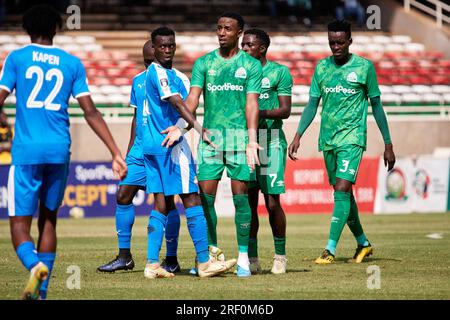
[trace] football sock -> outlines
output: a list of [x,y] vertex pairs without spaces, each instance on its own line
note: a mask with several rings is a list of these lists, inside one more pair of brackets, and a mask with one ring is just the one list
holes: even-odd
[[167,217],[158,211],[152,210],[149,219],[147,233],[148,231],[147,261],[150,263],[159,263],[159,254],[161,247],[165,229],[167,221]]
[[16,253],[18,257],[27,270],[30,271],[35,265],[39,263],[39,259],[33,242],[29,241],[25,241],[20,244],[17,248]]
[[39,252],[38,255],[39,260],[45,264],[48,267],[49,271],[47,278],[42,284],[39,291],[39,294],[42,299],[46,299],[48,286],[56,255],[56,252],[44,253]]
[[335,255],[337,244],[341,235],[343,228],[347,221],[349,215],[350,209],[350,193],[339,191],[334,191],[334,204],[333,215],[331,221],[329,238],[328,243],[326,249],[330,251],[334,255]]
[[180,227],[180,217],[177,209],[172,209],[169,213],[167,217],[167,223],[165,236],[166,242],[166,257],[176,257],[177,255],[178,242]]
[[286,237],[276,237],[274,236],[273,238],[274,240],[275,254],[280,255],[285,255],[286,253],[285,246],[286,248]]
[[363,231],[362,225],[361,225],[359,217],[357,204],[353,195],[350,196],[351,204],[349,216],[347,221],[347,225],[348,225],[356,240],[358,244],[358,245],[367,246],[369,243]]
[[207,230],[207,224],[202,206],[195,206],[186,209],[186,216],[188,228],[191,238],[194,244],[195,249],[197,256],[197,261],[200,263],[204,263],[209,261],[208,241]]
[[121,249],[123,248],[119,249],[119,256],[120,258],[124,258],[128,259],[132,257],[130,249]]
[[258,257],[258,249],[257,238],[249,238],[248,254],[250,258]]
[[239,253],[237,263],[239,266],[247,270],[249,270],[249,258],[247,252],[243,252],[239,251]]
[[235,208],[235,221],[237,237],[237,241],[239,249],[239,252],[247,253],[248,251],[250,230],[251,220],[251,211],[248,200],[248,194],[239,194],[237,195],[233,195],[233,200]]
[[132,228],[135,220],[134,204],[124,205],[116,204],[116,213],[115,217],[116,223],[116,230],[118,237],[118,241],[119,249],[130,249],[131,243]]
[[203,208],[208,228],[208,244],[210,245],[217,246],[217,216],[214,205],[215,201],[215,195],[211,195],[202,193],[200,195]]

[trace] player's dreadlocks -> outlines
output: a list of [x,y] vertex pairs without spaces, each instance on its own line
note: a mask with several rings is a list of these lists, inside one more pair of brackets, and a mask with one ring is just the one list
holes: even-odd
[[23,16],[22,23],[23,28],[31,38],[40,37],[48,39],[53,39],[57,31],[57,29],[61,29],[63,22],[61,16],[58,11],[51,6],[46,4],[41,4],[32,7],[25,12]]
[[264,31],[260,29],[256,29],[249,29],[244,32],[244,35],[248,34],[253,35],[255,35],[262,43],[266,48],[267,50],[270,45],[270,38],[268,34]]
[[346,33],[349,39],[351,38],[351,23],[345,20],[334,20],[328,24],[328,31],[335,32],[341,32],[341,31]]

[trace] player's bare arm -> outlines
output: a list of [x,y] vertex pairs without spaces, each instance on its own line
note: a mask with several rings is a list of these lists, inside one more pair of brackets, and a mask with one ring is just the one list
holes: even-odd
[[88,124],[102,141],[103,141],[111,153],[113,159],[112,164],[112,168],[116,176],[122,179],[126,176],[127,172],[127,166],[122,156],[120,151],[115,142],[100,112],[98,111],[89,95],[83,96],[77,99],[84,113],[84,116]]
[[260,110],[259,112],[259,116],[260,118],[271,119],[286,119],[290,116],[291,112],[291,100],[292,102],[291,96],[278,96],[279,106],[279,108],[271,110]]
[[246,149],[247,160],[249,166],[252,170],[255,169],[255,165],[260,165],[258,155],[258,150],[261,149],[257,141],[257,136],[259,113],[259,109],[258,102],[259,94],[255,93],[248,93],[247,96],[245,113],[246,117],[248,132],[249,142]]
[[127,154],[128,154],[132,147],[134,143],[136,135],[136,108],[134,111],[133,121],[132,119],[131,127],[130,138],[127,150]]
[[[199,133],[203,140],[210,145],[214,146],[209,138],[206,133],[206,131],[195,118],[179,95],[174,95],[170,97],[169,96],[168,100],[177,110],[183,119],[192,127]],[[163,146],[170,147],[175,141],[171,140],[170,137],[166,136],[162,143]],[[179,137],[178,138],[176,141],[178,141]],[[163,133],[165,133],[166,129]]]
[[[2,113],[4,112],[3,109],[4,102],[9,94],[8,90],[0,89],[0,113]],[[6,118],[1,117],[0,120],[2,123],[3,124],[4,124],[3,121],[4,122]]]

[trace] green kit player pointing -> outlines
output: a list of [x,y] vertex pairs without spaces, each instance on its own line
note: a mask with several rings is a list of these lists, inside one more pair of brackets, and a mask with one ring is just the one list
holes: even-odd
[[259,122],[258,139],[259,145],[264,149],[260,151],[260,159],[261,165],[256,170],[256,181],[250,183],[249,196],[250,205],[252,210],[252,220],[249,246],[250,268],[253,274],[261,271],[258,258],[257,243],[257,234],[259,227],[259,222],[257,210],[259,194],[259,189],[264,195],[265,201],[273,236],[275,248],[275,255],[271,272],[275,274],[281,274],[286,272],[286,217],[280,203],[280,194],[285,193],[284,174],[286,164],[287,144],[282,128],[283,120],[290,116],[291,106],[292,78],[288,67],[266,59],[267,50],[270,45],[270,38],[267,33],[259,29],[245,30],[242,42],[242,49],[260,61],[263,67],[263,75],[261,93],[259,99],[260,118]]
[[239,39],[244,29],[244,21],[240,15],[235,13],[224,13],[219,18],[217,25],[217,34],[220,47],[196,60],[193,68],[190,91],[186,103],[192,112],[197,108],[200,96],[203,90],[205,115],[203,126],[212,134],[211,138],[216,147],[212,147],[202,140],[199,145],[198,156],[198,178],[202,202],[208,225],[208,240],[211,252],[217,251],[217,217],[214,205],[218,185],[225,167],[230,178],[234,205],[236,210],[235,218],[239,255],[237,263],[237,276],[250,276],[248,253],[248,247],[251,217],[251,212],[248,200],[248,181],[254,180],[255,165],[259,164],[258,155],[259,148],[256,133],[258,125],[258,98],[261,90],[262,68],[260,62],[238,48]]
[[373,251],[372,247],[364,233],[359,219],[357,206],[351,187],[355,183],[362,155],[366,148],[368,99],[370,99],[373,115],[382,134],[385,145],[384,158],[385,165],[391,170],[395,163],[395,157],[385,114],[381,102],[374,66],[370,61],[354,54],[349,53],[349,47],[352,43],[351,34],[351,27],[348,22],[340,20],[331,22],[328,26],[328,34],[329,44],[333,55],[318,62],[312,79],[309,102],[302,116],[297,133],[289,147],[289,155],[291,159],[296,160],[296,153],[300,145],[300,138],[314,118],[320,99],[323,98],[323,105],[319,141],[319,150],[323,151],[325,163],[330,183],[334,188],[334,206],[328,242],[326,248],[320,257],[314,261],[319,264],[327,264],[333,262],[338,241],[346,222],[355,237],[358,245],[354,257],[355,262],[360,263],[366,257],[371,255]]

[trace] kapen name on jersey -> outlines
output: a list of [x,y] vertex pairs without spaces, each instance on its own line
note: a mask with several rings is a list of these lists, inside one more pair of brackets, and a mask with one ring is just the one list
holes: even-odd
[[53,65],[59,65],[59,57],[54,55],[49,54],[36,51],[33,51],[32,58],[33,56],[33,62],[40,62],[47,63]]

